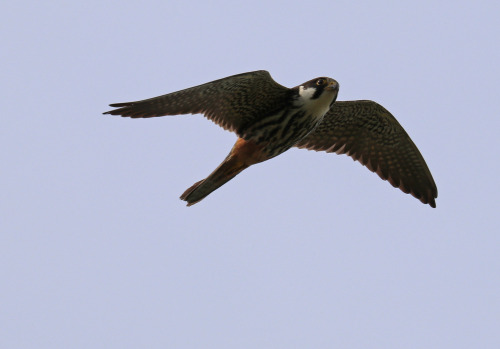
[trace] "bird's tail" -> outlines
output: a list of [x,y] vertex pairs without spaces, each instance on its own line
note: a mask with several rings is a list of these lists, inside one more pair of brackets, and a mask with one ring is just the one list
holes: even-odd
[[180,199],[186,201],[188,207],[202,200],[212,192],[233,178],[238,174],[250,166],[239,160],[237,156],[229,154],[227,158],[206,178],[194,184],[183,193],[180,197]]

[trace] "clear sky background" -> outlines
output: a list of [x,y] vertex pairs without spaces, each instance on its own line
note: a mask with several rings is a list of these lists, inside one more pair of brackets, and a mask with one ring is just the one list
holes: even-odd
[[[327,1],[84,1],[11,1],[0,4],[1,171],[0,222],[0,348],[500,348],[500,281],[499,168],[500,4],[496,1]],[[260,69],[268,70],[278,82],[290,88],[318,76],[330,76],[340,82],[339,100],[373,99],[393,112],[421,150],[439,188],[436,210],[397,190],[346,156],[293,149],[273,160],[252,167],[190,209],[178,198],[184,190],[210,173],[224,159],[236,137],[198,115],[135,120],[100,114],[112,103],[148,98],[235,74]]]

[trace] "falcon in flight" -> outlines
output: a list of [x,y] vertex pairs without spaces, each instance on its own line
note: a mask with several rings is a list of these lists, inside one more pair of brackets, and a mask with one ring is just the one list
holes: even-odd
[[423,158],[416,146],[392,114],[375,102],[367,100],[351,101],[336,101],[339,85],[334,79],[322,77],[311,80],[293,88],[287,88],[275,82],[267,71],[256,71],[231,76],[161,96],[139,101],[111,104],[116,109],[103,113],[134,118],[144,118],[183,114],[201,114],[225,129],[236,133],[238,139],[224,161],[206,178],[194,184],[179,197],[190,206],[200,201],[248,167],[275,157],[293,147],[304,148],[311,150],[347,154],[404,192],[411,194],[425,204],[436,207],[437,187]]

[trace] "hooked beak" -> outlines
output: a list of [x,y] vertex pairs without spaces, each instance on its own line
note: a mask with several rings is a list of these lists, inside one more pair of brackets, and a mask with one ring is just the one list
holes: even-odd
[[328,84],[325,89],[327,90],[334,91],[338,90],[339,89],[339,85],[335,80],[331,79],[329,79]]

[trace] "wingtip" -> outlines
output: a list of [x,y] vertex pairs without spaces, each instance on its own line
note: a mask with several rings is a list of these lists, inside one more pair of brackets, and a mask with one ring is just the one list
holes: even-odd
[[428,191],[428,194],[426,202],[423,202],[429,204],[432,208],[436,208],[436,203],[435,199],[437,199],[438,195],[436,186],[434,185],[431,190]]
[[117,113],[118,109],[114,109],[116,110],[112,110],[101,113],[104,115],[108,114],[111,115],[120,115],[118,111]]
[[[122,111],[122,109],[112,109],[114,110],[110,110],[103,113],[104,116],[104,114],[115,115],[121,115]],[[121,108],[125,107],[130,106],[130,103],[116,103],[112,104],[109,104],[110,107],[117,108]]]
[[[104,115],[108,114],[110,115],[114,115],[112,114],[116,109],[115,110],[111,110],[101,113]],[[117,103],[113,103],[115,104],[109,104],[109,107],[112,107],[116,108],[117,106]]]
[[117,103],[109,104],[110,107],[115,107],[113,108],[122,107],[129,106],[133,105],[133,102],[123,102],[121,103]]

